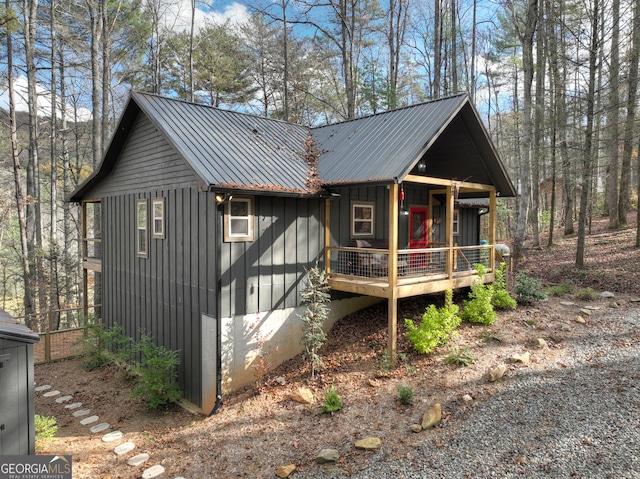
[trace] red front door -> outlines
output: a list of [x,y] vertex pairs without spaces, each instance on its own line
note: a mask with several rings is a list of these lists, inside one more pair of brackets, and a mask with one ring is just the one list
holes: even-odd
[[428,209],[423,207],[410,207],[410,241],[409,245],[411,249],[426,248],[428,247]]

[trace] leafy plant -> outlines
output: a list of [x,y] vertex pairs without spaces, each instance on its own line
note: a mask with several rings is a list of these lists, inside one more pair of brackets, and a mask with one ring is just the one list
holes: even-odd
[[471,290],[468,297],[469,299],[464,301],[464,308],[460,317],[465,321],[490,325],[495,322],[497,315],[494,309],[493,304],[494,289],[492,285],[483,283],[482,278],[486,272],[485,266],[480,264],[473,265],[477,272],[477,278],[475,283],[471,286]]
[[111,362],[110,354],[106,346],[106,331],[100,318],[90,315],[85,320],[86,327],[83,332],[83,337],[79,340],[82,344],[82,353],[83,358],[82,367],[87,370],[92,370],[97,369]]
[[413,388],[409,386],[400,385],[397,387],[399,398],[400,403],[406,406],[412,404],[414,396]]
[[306,276],[307,286],[301,293],[302,303],[307,305],[306,311],[300,318],[302,322],[302,342],[305,348],[305,353],[311,364],[311,374],[314,378],[316,369],[323,362],[318,352],[324,344],[326,340],[326,335],[323,328],[328,317],[329,309],[326,305],[331,300],[329,292],[328,280],[324,269],[319,268],[316,262],[315,267],[309,269]]
[[319,410],[323,413],[327,413],[331,414],[335,412],[340,411],[344,406],[344,405],[337,391],[334,387],[330,387],[328,390],[324,400],[323,406]]
[[506,286],[506,263],[502,262],[499,269],[496,270],[496,274],[495,281],[493,285],[493,292],[492,303],[495,309],[514,309],[518,306],[516,300],[512,298]]
[[461,321],[458,315],[458,306],[453,303],[453,294],[451,289],[445,292],[445,304],[442,308],[438,308],[433,304],[428,307],[423,315],[419,326],[415,326],[412,320],[405,319],[407,330],[406,334],[408,338],[412,343],[416,351],[423,354],[427,354],[437,347],[447,342],[454,333]]
[[378,362],[379,369],[384,373],[389,373],[392,368],[393,364],[392,360],[391,359],[387,350],[385,349],[382,353],[382,354]]
[[474,362],[474,356],[469,347],[464,347],[461,349],[457,346],[452,347],[449,355],[445,359],[446,364],[454,364],[458,366],[462,366],[466,367],[470,365]]
[[529,276],[529,272],[526,270],[522,270],[517,276],[514,291],[516,301],[520,304],[529,305],[533,303],[534,301],[546,299],[547,295],[542,289],[540,281],[536,278]]
[[168,350],[164,347],[155,345],[151,337],[145,334],[138,345],[142,358],[135,366],[136,378],[136,387],[132,390],[132,395],[140,397],[147,402],[148,408],[156,408],[160,406],[177,402],[181,396],[181,391],[177,383],[177,368],[179,364],[178,351]]
[[57,422],[55,417],[49,417],[36,414],[35,417],[35,430],[36,440],[37,440],[54,438],[57,431]]
[[596,298],[597,294],[595,290],[594,289],[590,287],[586,287],[577,291],[576,292],[575,294],[576,298],[586,301],[592,301]]
[[560,285],[556,285],[548,287],[546,291],[549,295],[560,297],[570,293],[573,287],[572,283],[568,280],[564,280]]

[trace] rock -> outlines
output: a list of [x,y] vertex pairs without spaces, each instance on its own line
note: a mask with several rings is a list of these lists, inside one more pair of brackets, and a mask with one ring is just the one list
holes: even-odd
[[537,338],[536,341],[537,344],[539,349],[547,349],[549,348],[548,344],[545,339],[541,338]]
[[412,424],[410,428],[412,432],[417,433],[421,432],[423,430],[421,425],[419,424]]
[[382,384],[377,379],[371,378],[369,379],[368,380],[368,384],[373,387],[378,387]]
[[430,407],[430,408],[423,416],[421,427],[425,430],[434,426],[440,423],[441,419],[442,410],[441,408],[441,404],[437,403]]
[[614,293],[607,291],[605,291],[600,294],[600,296],[603,298],[611,298],[615,297]]
[[588,305],[583,308],[589,311],[596,311],[601,309],[601,307],[600,306],[596,306]]
[[629,299],[629,301],[635,303],[640,302],[640,297],[633,297]]
[[282,386],[286,384],[286,380],[284,376],[280,376],[276,378],[276,382],[280,385]]
[[571,332],[572,330],[572,329],[568,324],[564,324],[561,326],[561,330],[565,332]]
[[559,304],[565,306],[571,306],[575,305],[575,303],[571,301],[560,301]]
[[322,449],[319,453],[316,458],[316,463],[323,464],[332,462],[336,462],[340,457],[339,452],[334,449],[330,449]]
[[591,309],[583,308],[580,310],[580,313],[586,315],[586,316],[590,316],[592,313]]
[[165,470],[163,466],[158,464],[151,467],[145,470],[142,475],[142,479],[152,479],[164,474]]
[[530,354],[529,352],[525,352],[521,354],[516,353],[512,355],[510,359],[511,359],[512,362],[517,362],[521,363],[525,365],[529,364],[530,360]]
[[369,437],[356,441],[355,446],[357,449],[368,450],[374,450],[380,448],[382,443],[380,439],[376,437]]
[[490,382],[494,382],[503,377],[505,373],[507,368],[504,364],[501,364],[489,372],[489,376],[488,379]]
[[290,394],[290,398],[294,401],[303,404],[314,404],[314,397],[312,392],[310,389],[303,387],[299,387],[294,391]]
[[609,307],[613,309],[616,309],[620,307],[618,303],[615,301],[611,301],[613,302],[609,303]]
[[288,464],[290,465],[281,466],[276,469],[276,475],[281,478],[285,478],[289,477],[289,475],[295,471],[296,467],[294,464]]
[[465,403],[468,403],[472,401],[473,399],[469,394],[465,394],[462,398]]
[[578,315],[574,318],[574,322],[581,324],[585,324],[586,322],[586,321],[583,317]]

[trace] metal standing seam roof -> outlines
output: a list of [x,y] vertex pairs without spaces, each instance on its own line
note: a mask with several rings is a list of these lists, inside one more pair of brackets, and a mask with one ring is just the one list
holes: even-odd
[[40,341],[40,337],[25,325],[19,322],[3,310],[0,308],[0,338],[27,343],[36,343]]

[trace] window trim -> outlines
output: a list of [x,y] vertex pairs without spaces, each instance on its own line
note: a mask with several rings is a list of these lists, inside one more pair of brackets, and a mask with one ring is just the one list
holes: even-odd
[[[142,258],[147,258],[149,253],[148,223],[149,219],[148,214],[148,203],[147,199],[137,199],[136,202],[135,217],[136,239],[136,256]],[[140,217],[140,208],[144,206],[144,224],[142,228],[139,223]],[[145,243],[145,249],[141,248],[140,239],[143,231],[144,231]]]
[[[375,238],[375,202],[369,201],[352,201],[350,211],[351,212],[350,219],[350,229],[352,238]],[[356,218],[356,208],[369,208],[371,211],[371,219],[366,219]],[[360,232],[356,231],[356,222],[365,223],[370,223],[371,227],[370,232]]]
[[[152,238],[157,239],[165,239],[165,201],[163,197],[157,197],[151,199],[151,220]],[[161,215],[156,218],[156,205],[161,205]],[[160,222],[160,227],[158,230],[156,227],[156,222],[158,219]]]
[[460,213],[460,209],[458,208],[454,208],[453,213],[453,234],[455,235],[459,235],[459,231]]
[[[254,197],[248,196],[236,197],[234,196],[224,204],[224,242],[250,242],[255,240],[255,230],[254,225],[255,221],[254,216]],[[233,201],[247,203],[248,207],[248,211],[247,216],[231,216],[230,210],[231,204]],[[243,219],[246,218],[248,225],[248,234],[242,234],[232,233],[231,221],[234,219]]]

